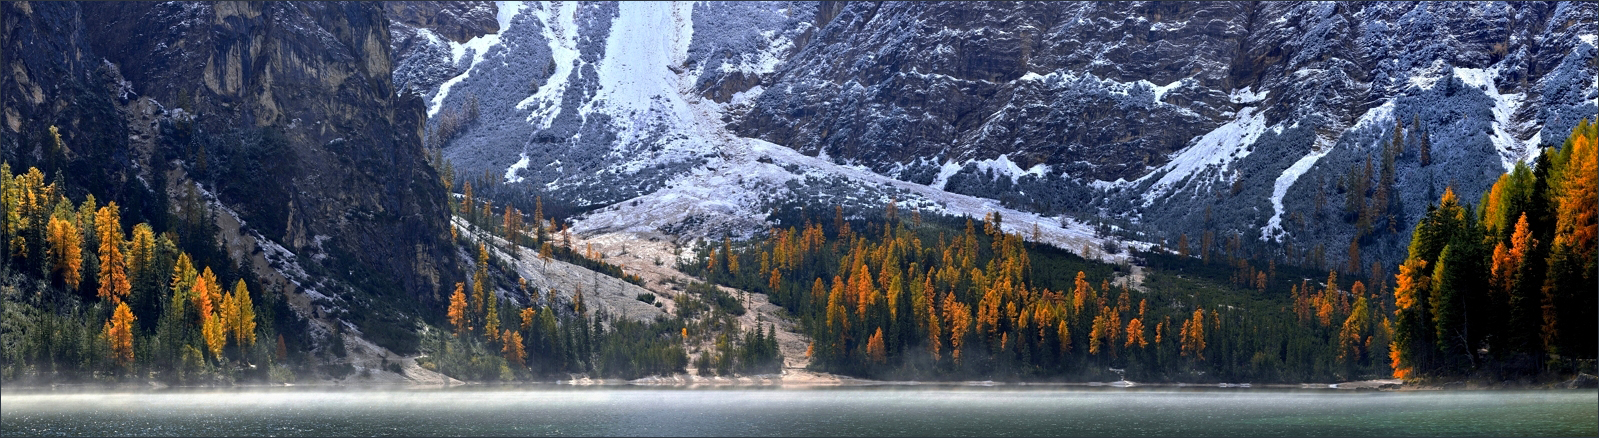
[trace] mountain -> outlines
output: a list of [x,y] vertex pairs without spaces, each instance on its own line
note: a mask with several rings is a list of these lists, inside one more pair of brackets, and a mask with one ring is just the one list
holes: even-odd
[[[1360,265],[1397,263],[1413,222],[1447,185],[1473,200],[1515,162],[1529,162],[1596,109],[1595,24],[1599,8],[1590,3],[1299,3],[1295,2],[943,3],[788,2],[664,4],[542,2],[487,2],[439,14],[495,14],[498,27],[477,19],[480,35],[460,41],[460,31],[418,23],[394,80],[418,88],[429,102],[429,130],[462,175],[490,175],[519,195],[569,202],[582,211],[606,207],[578,224],[579,230],[671,230],[689,235],[745,234],[766,228],[765,213],[785,203],[876,210],[892,198],[938,211],[979,216],[1002,205],[1049,225],[1111,223],[1127,239],[1173,246],[1182,235],[1214,234],[1213,246],[1234,239],[1244,250],[1311,265],[1346,266],[1345,248],[1354,240],[1362,247]],[[1377,168],[1399,122],[1407,138],[1391,164],[1393,194],[1384,194],[1386,221],[1372,225],[1351,205],[1375,203],[1373,191],[1350,197],[1352,178],[1369,158]],[[947,201],[954,194],[999,201],[967,210]],[[1424,138],[1431,149],[1425,164],[1418,151]]]
[[[355,326],[394,351],[415,350],[414,341],[379,339],[373,332],[411,332],[411,317],[436,315],[451,283],[464,276],[450,240],[446,192],[436,171],[426,163],[421,141],[425,107],[417,95],[395,92],[388,14],[380,3],[56,3],[8,2],[4,7],[4,104],[3,158],[18,169],[37,166],[76,189],[68,195],[79,200],[87,193],[124,205],[129,222],[150,221],[158,233],[196,214],[195,199],[208,203],[228,260],[212,261],[228,272],[230,263],[252,272],[270,290],[290,297],[319,296],[330,300],[325,309],[366,308]],[[65,150],[57,150],[49,140],[52,125],[58,127]],[[306,304],[300,312],[321,315]]]

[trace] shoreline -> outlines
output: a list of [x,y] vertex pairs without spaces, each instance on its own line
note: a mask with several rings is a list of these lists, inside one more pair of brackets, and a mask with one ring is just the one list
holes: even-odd
[[345,390],[422,390],[464,388],[509,388],[532,387],[581,388],[611,387],[615,388],[688,389],[743,388],[793,389],[889,387],[902,388],[1098,388],[1132,389],[1147,388],[1192,389],[1224,389],[1315,390],[1361,392],[1469,391],[1580,390],[1594,390],[1593,386],[1580,387],[1570,384],[1583,378],[1540,384],[1508,382],[1452,382],[1445,384],[1406,383],[1396,379],[1380,379],[1331,383],[1203,383],[1167,382],[1148,383],[1119,381],[1113,382],[1063,382],[963,381],[899,381],[864,379],[818,372],[785,370],[783,374],[768,374],[728,377],[707,377],[684,374],[668,376],[652,376],[636,379],[596,379],[585,376],[573,376],[569,379],[514,382],[494,382],[412,383],[327,381],[296,383],[256,383],[225,385],[169,385],[157,382],[85,383],[57,383],[45,385],[5,384],[6,393],[131,392],[151,392],[171,390],[235,390],[299,388],[319,388]]

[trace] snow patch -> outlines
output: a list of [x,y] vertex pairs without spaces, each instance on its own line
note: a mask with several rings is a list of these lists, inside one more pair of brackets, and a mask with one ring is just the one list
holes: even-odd
[[535,16],[540,22],[545,23],[541,31],[550,48],[554,71],[545,84],[534,93],[518,103],[515,108],[525,110],[537,103],[537,107],[527,116],[526,121],[536,124],[543,129],[547,129],[561,110],[560,102],[566,91],[572,69],[580,62],[580,53],[577,48],[578,30],[575,17],[578,2],[545,2],[544,7],[534,11]]
[[1031,175],[1042,178],[1049,171],[1050,167],[1042,163],[1036,164],[1025,170],[1008,158],[1008,154],[1003,154],[996,158],[988,160],[976,160],[974,162],[979,170],[992,172],[997,176],[1008,176],[1011,180],[1013,184],[1021,177],[1027,175]]
[[1495,102],[1492,111],[1494,118],[1492,123],[1493,131],[1491,139],[1501,159],[1502,166],[1508,171],[1513,170],[1515,164],[1535,158],[1537,147],[1528,147],[1528,144],[1515,137],[1508,129],[1513,126],[1512,117],[1525,99],[1524,93],[1502,94],[1498,91],[1496,83],[1499,72],[1497,68],[1487,69],[1457,68],[1453,72],[1465,85],[1479,89]]
[[[435,116],[440,109],[451,88],[456,84],[469,77],[472,70],[483,58],[489,49],[500,44],[502,35],[510,30],[512,19],[525,8],[525,4],[520,1],[502,1],[496,3],[498,8],[497,17],[500,27],[497,33],[483,35],[476,37],[464,43],[449,42],[451,51],[452,63],[458,64],[465,55],[468,49],[472,50],[473,56],[471,64],[461,74],[442,83],[430,102],[427,114],[429,118]],[[429,32],[428,36],[431,41],[436,37]]]
[[1247,107],[1240,110],[1235,119],[1202,136],[1191,145],[1180,151],[1165,165],[1139,179],[1141,181],[1157,174],[1163,174],[1142,196],[1146,208],[1157,199],[1171,192],[1175,185],[1212,167],[1224,168],[1231,163],[1247,156],[1250,152],[1246,147],[1256,141],[1267,128],[1264,114],[1256,112],[1254,107]]
[[1301,176],[1315,165],[1319,160],[1333,149],[1329,147],[1314,151],[1298,160],[1281,174],[1274,183],[1272,196],[1270,200],[1273,207],[1273,214],[1269,219],[1267,225],[1262,228],[1261,241],[1275,239],[1279,241],[1285,232],[1281,225],[1282,217],[1285,211],[1283,200],[1289,188],[1293,186]]
[[516,174],[519,171],[527,168],[530,164],[530,158],[523,152],[520,156],[520,160],[508,168],[504,176],[505,181],[511,183],[517,183],[522,182],[524,178]]
[[949,178],[953,176],[961,170],[964,166],[952,160],[941,165],[939,172],[930,186],[937,190],[944,190],[947,184]]
[[1264,100],[1271,90],[1262,90],[1258,92],[1253,91],[1253,86],[1242,89],[1233,90],[1229,95],[1229,100],[1233,103],[1242,104],[1246,104],[1258,102]]

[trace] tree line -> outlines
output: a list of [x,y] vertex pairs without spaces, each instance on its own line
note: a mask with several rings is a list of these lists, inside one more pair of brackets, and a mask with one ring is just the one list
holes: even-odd
[[1596,127],[1584,119],[1558,149],[1544,150],[1533,167],[1518,163],[1513,170],[1501,176],[1476,206],[1464,203],[1450,190],[1420,219],[1410,242],[1409,253],[1397,275],[1391,359],[1395,377],[1452,378],[1462,376],[1488,376],[1501,379],[1550,371],[1567,373],[1577,370],[1591,372],[1596,354],[1595,291],[1599,289],[1599,268],[1595,265],[1596,207]]
[[[185,235],[179,231],[207,230],[185,220],[185,226],[159,233],[147,222],[132,224],[122,218],[122,208],[113,201],[100,206],[92,193],[77,202],[69,198],[61,174],[49,183],[37,167],[13,175],[9,162],[0,164],[0,242],[4,242],[3,291],[6,317],[0,341],[4,348],[0,366],[6,378],[51,381],[87,378],[152,375],[170,382],[287,378],[294,373],[284,366],[289,353],[283,338],[272,327],[273,317],[258,317],[259,287],[253,292],[243,277],[226,279],[207,266],[200,266],[182,246],[200,246],[215,234]],[[200,207],[191,191],[186,213],[198,221]]]

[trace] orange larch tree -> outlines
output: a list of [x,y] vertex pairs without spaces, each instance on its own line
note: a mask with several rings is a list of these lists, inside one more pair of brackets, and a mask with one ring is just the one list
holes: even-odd
[[868,359],[872,362],[878,364],[882,364],[886,363],[886,349],[884,344],[882,328],[878,328],[869,339],[866,347]]
[[69,289],[76,289],[81,281],[82,249],[81,235],[74,221],[51,217],[49,221],[47,239],[49,246],[47,250],[53,271],[58,273]]
[[99,274],[98,278],[100,286],[98,294],[101,298],[119,301],[125,298],[131,290],[131,285],[128,279],[125,259],[122,252],[123,235],[121,231],[120,216],[117,204],[113,201],[98,210],[95,220],[99,239]]
[[526,355],[523,343],[523,338],[519,332],[513,331],[507,329],[499,336],[503,343],[502,352],[506,360],[519,368],[526,366],[525,359]]
[[104,336],[109,342],[111,350],[110,355],[117,364],[125,367],[131,365],[134,360],[133,337],[133,323],[135,319],[126,302],[118,302],[111,318],[105,325]]
[[1126,330],[1126,339],[1124,347],[1130,347],[1136,345],[1140,348],[1146,347],[1148,342],[1144,332],[1144,327],[1141,319],[1135,318],[1129,321]]
[[448,318],[455,330],[456,335],[459,336],[464,332],[467,324],[466,317],[466,307],[465,286],[463,282],[458,282],[450,299],[450,303],[448,309]]

